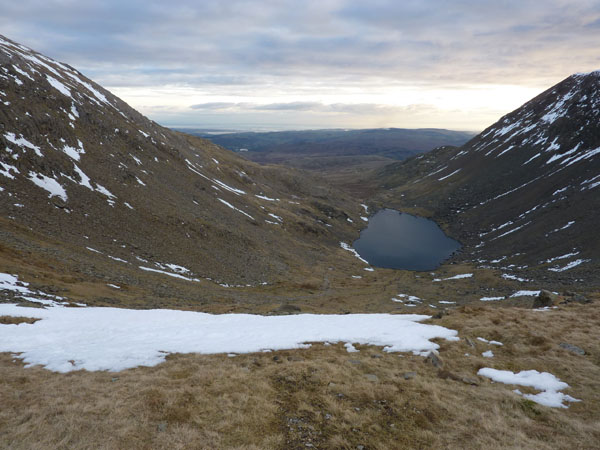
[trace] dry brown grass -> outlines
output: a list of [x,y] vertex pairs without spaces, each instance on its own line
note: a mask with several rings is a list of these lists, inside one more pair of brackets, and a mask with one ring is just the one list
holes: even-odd
[[[375,347],[359,347],[360,353],[347,353],[342,345],[313,345],[311,349],[242,355],[171,355],[163,365],[114,373],[78,372],[60,375],[40,368],[25,368],[9,354],[0,355],[0,446],[13,449],[77,448],[119,449],[202,448],[277,449],[302,448],[355,448],[360,445],[368,449],[413,448],[525,448],[548,449],[596,448],[600,438],[600,305],[571,305],[547,313],[514,308],[462,307],[433,322],[459,330],[461,342],[440,341],[443,371],[425,363],[422,357],[405,354],[388,354]],[[572,386],[566,392],[582,401],[565,410],[547,408],[525,400],[512,392],[513,387],[479,378],[476,387],[459,381],[464,376],[477,379],[476,370],[484,366],[517,371],[531,369],[551,372]],[[557,346],[562,341],[583,347],[589,355],[579,356]],[[479,336],[504,342],[502,347],[491,347],[475,339]],[[482,358],[480,353],[490,348],[496,353],[493,359]],[[415,379],[404,379],[404,372],[417,372]],[[473,349],[464,338],[468,337],[476,344]]]
[[23,323],[32,324],[41,319],[34,318],[20,317],[8,316],[4,315],[6,316],[0,316],[0,324],[5,325],[15,324],[19,324]]

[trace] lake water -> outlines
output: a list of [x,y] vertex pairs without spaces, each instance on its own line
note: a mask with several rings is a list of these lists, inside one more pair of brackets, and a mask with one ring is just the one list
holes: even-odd
[[459,242],[446,236],[434,221],[389,209],[379,211],[369,219],[369,226],[361,232],[360,238],[353,243],[354,249],[373,266],[385,268],[425,271],[436,269],[441,263],[461,247]]

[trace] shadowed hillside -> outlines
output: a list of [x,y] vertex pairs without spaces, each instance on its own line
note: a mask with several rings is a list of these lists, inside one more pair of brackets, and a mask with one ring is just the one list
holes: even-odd
[[600,197],[597,190],[600,185],[600,72],[573,75],[504,117],[461,147],[443,147],[401,163],[390,165],[372,175],[371,182],[382,191],[377,197],[379,203],[406,208],[417,208],[445,225],[448,230],[465,244],[462,258],[485,266],[502,267],[516,273],[532,274],[538,280],[561,280],[566,283],[600,283],[598,274],[600,247],[597,230]]

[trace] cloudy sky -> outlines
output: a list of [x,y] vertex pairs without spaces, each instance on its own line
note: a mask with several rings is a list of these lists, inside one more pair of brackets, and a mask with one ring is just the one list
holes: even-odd
[[268,129],[402,127],[435,127],[477,131],[485,128],[506,113],[572,73],[600,69],[600,0],[314,0],[201,0],[158,1],[154,0],[0,0],[0,34],[73,66],[123,98],[129,104],[163,125],[209,128]]

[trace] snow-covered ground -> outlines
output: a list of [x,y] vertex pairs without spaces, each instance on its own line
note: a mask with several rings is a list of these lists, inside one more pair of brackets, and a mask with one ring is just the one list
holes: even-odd
[[539,290],[519,290],[510,296],[511,298],[523,296],[539,296],[541,291]]
[[478,371],[478,375],[487,377],[497,382],[508,384],[531,387],[542,392],[535,394],[523,394],[518,390],[514,390],[515,393],[522,395],[526,398],[540,404],[551,407],[568,408],[563,402],[578,402],[581,401],[559,391],[570,387],[567,383],[563,382],[553,375],[547,372],[539,372],[535,370],[522,371],[517,374],[507,370],[500,370],[489,368],[483,368]]
[[465,274],[460,274],[446,278],[442,279],[436,278],[431,281],[436,282],[451,280],[464,279],[473,277],[473,274],[471,273],[467,273]]
[[480,301],[496,301],[503,300],[506,298],[504,297],[496,296],[498,297],[484,297],[480,298]]
[[20,281],[19,276],[0,272],[0,292],[11,292],[17,297],[30,302],[39,303],[48,306],[57,306],[66,304],[63,297],[61,297],[35,290],[31,290],[28,282]]
[[232,314],[214,315],[196,312],[171,310],[136,310],[92,307],[82,308],[55,307],[46,309],[21,307],[11,304],[0,304],[0,315],[39,318],[34,324],[0,325],[0,352],[16,353],[28,365],[42,365],[52,371],[67,372],[80,369],[117,371],[140,366],[151,366],[161,363],[168,353],[245,353],[272,350],[306,348],[310,342],[337,342],[382,346],[386,352],[410,352],[424,354],[440,347],[430,339],[458,340],[457,332],[440,326],[418,323],[430,316],[423,315],[373,314],[264,316],[244,314]]
[[354,256],[363,262],[367,264],[370,264],[364,259],[363,259],[357,251],[349,245],[343,242],[340,242],[340,247],[347,251],[348,251],[354,254]]

